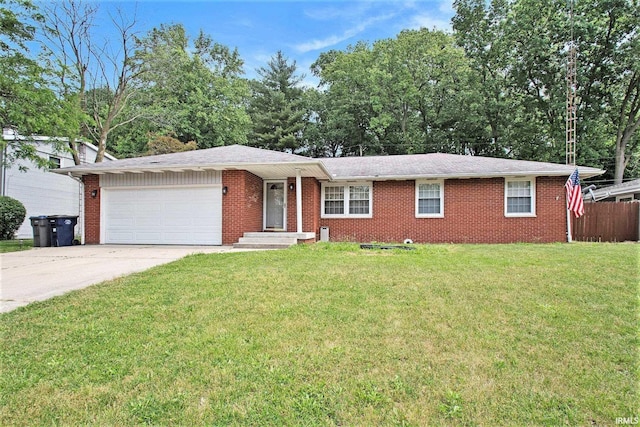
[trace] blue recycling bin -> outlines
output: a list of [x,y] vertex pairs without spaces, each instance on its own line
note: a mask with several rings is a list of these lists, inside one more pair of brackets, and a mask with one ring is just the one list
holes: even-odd
[[49,216],[48,219],[51,229],[51,246],[69,246],[73,245],[75,233],[74,230],[77,223],[78,216],[54,215],[56,216]]

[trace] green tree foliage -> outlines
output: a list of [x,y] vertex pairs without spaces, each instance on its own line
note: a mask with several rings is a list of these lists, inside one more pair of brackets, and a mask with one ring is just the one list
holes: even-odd
[[[26,0],[9,0],[0,6],[0,124],[3,129],[10,128],[16,133],[23,135],[56,133],[65,128],[66,115],[54,92],[48,87],[43,67],[30,56],[27,44],[33,40],[36,32],[36,24],[44,19],[33,4]],[[9,165],[20,159],[25,159],[40,167],[48,167],[47,161],[38,156],[33,141],[27,138],[0,139],[0,149],[6,154],[1,158],[5,164]]]
[[148,148],[147,155],[155,155],[173,153],[178,152],[189,151],[197,149],[195,141],[191,141],[185,144],[173,137],[160,135],[153,138],[148,142]]
[[118,9],[110,17],[110,21],[101,24],[109,26],[113,34],[111,38],[103,41],[96,36],[94,30],[98,9],[98,5],[76,0],[66,0],[46,5],[45,12],[47,17],[43,29],[48,42],[43,45],[44,61],[57,79],[56,87],[70,115],[78,125],[65,134],[69,139],[76,165],[80,160],[77,154],[76,137],[80,135],[92,139],[98,149],[95,161],[99,163],[103,160],[110,134],[116,129],[140,118],[141,114],[128,107],[131,100],[138,94],[134,83],[142,71],[132,59],[135,47],[134,36],[137,23],[135,16],[124,16]]
[[[136,154],[147,151],[146,147],[150,134],[172,135],[183,143],[195,141],[199,149],[223,145],[246,144],[250,125],[250,120],[245,107],[249,92],[246,80],[242,78],[242,62],[237,51],[216,43],[207,35],[202,33],[191,43],[184,27],[177,24],[161,26],[153,29],[139,40],[135,61],[143,71],[139,84],[143,89],[134,106],[145,112],[146,121],[129,127],[128,135],[120,135],[113,143],[118,150],[140,150]],[[131,134],[136,137],[132,141]]]
[[[498,142],[512,156],[525,159],[563,162],[565,146],[565,114],[567,50],[571,32],[571,21],[566,0],[524,0],[512,1],[457,0],[453,3],[456,10],[453,25],[457,39],[469,58],[480,88],[479,97],[483,121],[491,133],[487,143]],[[640,56],[637,24],[640,20],[638,3],[628,0],[576,2],[573,23],[578,52],[578,163],[607,168],[614,171],[609,175],[620,183],[626,170],[638,157],[638,143],[637,129],[640,124]]]
[[320,91],[316,89],[306,89],[304,93],[304,101],[306,112],[308,119],[305,123],[302,133],[302,137],[300,153],[312,157],[337,157],[343,153],[343,147],[347,146],[349,141],[349,129],[339,124],[342,116],[334,113],[335,105],[331,105],[331,99],[325,91]]
[[10,197],[4,196],[0,196],[0,240],[10,240],[14,238],[16,232],[24,220],[26,214],[26,210],[23,204],[19,201]]
[[323,127],[322,133],[334,148],[333,152],[341,156],[352,155],[362,155],[366,153],[376,153],[374,136],[370,131],[370,122],[373,115],[373,104],[369,93],[370,89],[369,71],[372,64],[370,46],[362,41],[344,51],[331,51],[321,54],[317,61],[311,66],[315,75],[320,78],[321,84],[325,86],[325,92],[323,101],[325,110],[320,116],[321,120],[319,124]]
[[305,113],[303,91],[298,85],[305,76],[296,74],[297,68],[295,61],[290,63],[280,50],[273,56],[267,66],[257,70],[261,80],[251,82],[252,96],[249,109],[253,123],[253,131],[251,145],[274,150],[294,152],[300,148],[302,136],[301,132],[305,123]]
[[[324,102],[330,109],[321,122],[333,131],[325,130],[324,135],[345,141],[339,151],[344,155],[416,153],[438,151],[461,153],[480,151],[479,147],[473,146],[478,120],[473,98],[474,94],[469,65],[463,50],[456,46],[453,37],[442,32],[423,29],[416,31],[402,31],[395,39],[381,40],[371,45],[359,43],[343,52],[333,51],[322,54],[313,66],[313,70],[327,88]],[[346,134],[340,131],[346,129]]]

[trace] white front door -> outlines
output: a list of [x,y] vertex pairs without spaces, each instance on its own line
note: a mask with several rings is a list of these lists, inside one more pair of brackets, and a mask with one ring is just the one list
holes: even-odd
[[286,181],[265,181],[264,200],[264,229],[286,230]]

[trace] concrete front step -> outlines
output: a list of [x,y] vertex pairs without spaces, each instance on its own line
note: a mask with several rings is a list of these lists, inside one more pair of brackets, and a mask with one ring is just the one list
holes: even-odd
[[286,249],[292,246],[292,244],[276,243],[270,243],[266,242],[260,243],[238,243],[233,243],[233,247],[239,249]]
[[262,244],[262,243],[269,244],[267,243],[274,244],[287,244],[292,245],[297,244],[297,239],[293,238],[281,237],[263,238],[251,237],[241,237],[238,242],[239,243]]
[[308,235],[314,233],[297,233],[275,232],[247,232],[240,238],[238,242],[233,245],[234,248],[252,248],[256,249],[260,248],[267,249],[285,249],[298,243],[298,239],[309,239]]
[[242,237],[249,238],[262,238],[267,239],[275,237],[273,236],[281,237],[294,238],[298,240],[306,240],[315,238],[315,233],[309,232],[304,232],[300,233],[294,232],[245,232]]

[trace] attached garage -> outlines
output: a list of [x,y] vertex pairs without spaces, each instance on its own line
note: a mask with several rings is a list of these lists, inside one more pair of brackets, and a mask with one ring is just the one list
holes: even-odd
[[173,244],[196,245],[222,245],[222,190],[219,181],[219,173],[172,173],[168,175],[153,174],[136,176],[131,174],[117,175],[106,175],[101,178],[101,242],[107,244]]

